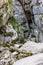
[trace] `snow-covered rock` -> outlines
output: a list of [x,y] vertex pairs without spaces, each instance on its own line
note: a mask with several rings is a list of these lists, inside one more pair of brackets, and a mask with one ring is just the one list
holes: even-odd
[[43,65],[43,53],[39,54],[28,57],[15,62],[14,63],[13,65]]
[[19,50],[23,52],[26,52],[34,54],[41,53],[43,52],[43,43],[36,43],[32,41],[27,41]]

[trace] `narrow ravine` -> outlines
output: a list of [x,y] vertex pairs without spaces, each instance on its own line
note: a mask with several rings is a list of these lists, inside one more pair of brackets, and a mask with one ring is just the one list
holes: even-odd
[[0,0],[0,65],[43,65],[43,1],[41,0],[5,0],[7,1],[3,0]]

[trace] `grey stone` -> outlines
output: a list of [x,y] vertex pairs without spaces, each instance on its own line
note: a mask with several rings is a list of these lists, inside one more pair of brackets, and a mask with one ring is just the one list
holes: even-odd
[[43,65],[43,53],[35,55],[34,55],[23,59],[19,60],[12,65]]
[[[23,31],[26,29],[25,28],[28,29],[29,30],[28,22],[26,17],[22,6],[18,0],[15,0],[15,7],[14,5],[15,14],[14,15],[17,21],[21,26]],[[24,24],[26,27],[24,28]],[[22,23],[26,22],[25,23],[25,24]],[[24,34],[23,37],[24,39]],[[27,33],[28,33],[28,32],[27,31]]]
[[37,54],[42,52],[43,54],[43,42],[41,43],[36,43],[32,41],[27,41],[19,50],[23,52],[32,53],[33,54]]
[[34,5],[33,7],[33,11],[34,15],[39,15],[43,14],[43,5],[41,4],[39,5]]

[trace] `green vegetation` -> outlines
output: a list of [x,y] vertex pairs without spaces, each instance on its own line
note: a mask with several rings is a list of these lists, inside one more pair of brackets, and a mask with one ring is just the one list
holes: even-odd
[[38,17],[41,19],[43,18],[43,14]]
[[9,21],[12,25],[14,29],[17,28],[18,24],[15,18],[13,17],[12,17],[8,19],[8,23]]
[[7,36],[13,37],[12,36],[15,34],[13,32],[9,32],[7,33],[1,34],[6,37]]
[[22,37],[23,34],[22,27],[19,25],[14,17],[12,17],[8,19],[8,23],[9,21],[10,23],[17,32],[20,38],[21,37]]
[[0,43],[0,47],[10,47],[10,45],[5,43],[1,44]]
[[9,51],[11,52],[15,52],[15,50],[10,48]]
[[23,39],[19,41],[21,42],[20,43],[24,44],[25,43],[27,42]]
[[[3,23],[1,24],[6,26],[6,23],[10,23],[17,32],[19,37],[22,37],[23,35],[23,33],[22,28],[16,20],[14,16],[13,17],[14,10],[13,9],[12,0],[9,0],[5,1],[5,3],[2,3],[2,5],[0,9],[0,24]],[[5,36],[11,36],[12,38],[13,33],[9,32],[10,33],[6,33],[6,32],[2,34]],[[1,11],[2,9],[2,13]],[[11,5],[11,6],[10,7],[10,5]],[[1,15],[2,15],[2,16],[1,17]],[[3,21],[3,22],[2,23],[2,21]]]
[[8,4],[12,4],[12,0],[8,0]]
[[0,15],[0,24],[2,24],[2,17]]

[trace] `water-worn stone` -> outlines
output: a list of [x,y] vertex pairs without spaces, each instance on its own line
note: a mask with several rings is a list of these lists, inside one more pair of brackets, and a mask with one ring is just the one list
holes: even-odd
[[43,53],[42,53],[40,54],[39,54],[32,56],[22,59],[16,62],[15,61],[13,65],[43,65]]
[[43,43],[36,43],[32,41],[27,41],[19,50],[23,52],[32,53],[33,54],[37,54],[42,52],[43,54]]

